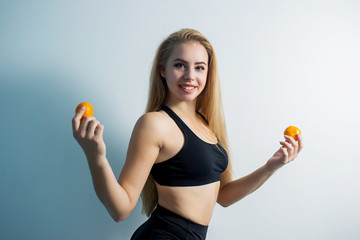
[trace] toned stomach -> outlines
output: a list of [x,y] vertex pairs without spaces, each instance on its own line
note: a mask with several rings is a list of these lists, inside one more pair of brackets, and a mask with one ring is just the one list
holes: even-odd
[[202,225],[208,225],[211,219],[212,214],[216,203],[220,185],[220,181],[217,182],[199,186],[183,187],[179,187],[163,186],[156,183],[157,188],[159,197],[159,204],[164,207],[171,211],[176,213],[181,216],[192,221]]

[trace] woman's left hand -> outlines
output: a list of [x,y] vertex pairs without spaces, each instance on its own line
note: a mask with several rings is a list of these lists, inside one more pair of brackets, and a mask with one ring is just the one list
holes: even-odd
[[302,150],[303,146],[303,142],[302,138],[300,134],[297,135],[298,140],[299,141],[297,141],[291,137],[284,135],[285,141],[280,141],[281,146],[282,145],[278,151],[274,153],[274,155],[268,160],[267,165],[269,167],[274,170],[276,170],[280,168],[286,164],[292,161],[297,157],[298,153]]

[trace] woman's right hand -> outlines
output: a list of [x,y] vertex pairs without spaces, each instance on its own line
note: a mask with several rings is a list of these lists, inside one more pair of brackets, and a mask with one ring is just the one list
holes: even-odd
[[73,135],[74,137],[82,148],[85,154],[88,159],[96,159],[100,157],[106,157],[106,146],[104,142],[103,137],[104,125],[101,125],[99,121],[94,117],[86,117],[81,121],[80,121],[85,111],[85,107],[82,107],[75,115],[72,121]]

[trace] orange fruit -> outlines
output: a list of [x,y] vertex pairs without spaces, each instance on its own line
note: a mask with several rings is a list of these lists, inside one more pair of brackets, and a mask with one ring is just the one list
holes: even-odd
[[85,106],[85,111],[80,121],[82,121],[85,117],[89,117],[94,115],[94,112],[93,107],[90,103],[86,102],[83,102],[79,104],[76,108],[75,113],[77,113],[79,109],[83,106]]
[[289,127],[285,129],[284,134],[285,135],[289,136],[293,138],[297,141],[298,140],[296,135],[298,134],[302,134],[301,133],[300,129],[295,126],[289,126]]

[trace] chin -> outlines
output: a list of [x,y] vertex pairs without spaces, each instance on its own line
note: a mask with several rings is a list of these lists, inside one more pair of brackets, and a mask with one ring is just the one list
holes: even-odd
[[184,97],[180,97],[176,99],[180,100],[178,101],[185,102],[191,102],[196,100],[196,98],[191,97],[193,98]]
[[198,96],[182,96],[180,99],[183,101],[190,102],[194,101],[194,99],[195,101]]

